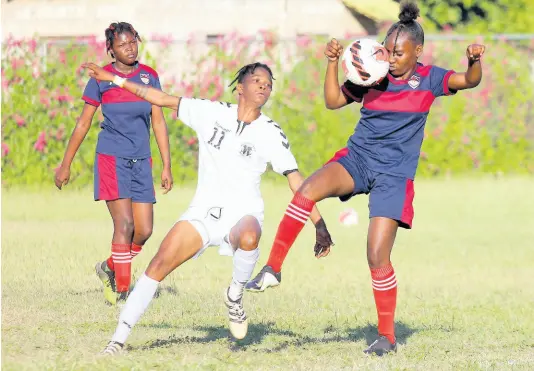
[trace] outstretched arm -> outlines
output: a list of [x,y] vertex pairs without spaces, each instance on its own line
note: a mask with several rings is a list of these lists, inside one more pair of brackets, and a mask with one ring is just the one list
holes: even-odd
[[115,75],[108,71],[107,71],[93,63],[86,63],[82,67],[89,69],[89,75],[94,78],[100,81],[107,81],[112,82],[145,100],[157,106],[169,108],[174,110],[178,110],[181,97],[169,95],[159,89],[139,84],[133,82]]
[[473,88],[479,85],[482,78],[481,58],[485,50],[485,46],[477,44],[473,44],[468,46],[466,53],[468,60],[468,68],[466,72],[462,73],[455,73],[451,75],[448,81],[448,88],[451,90],[461,90]]
[[[324,221],[317,207],[315,205],[311,211],[310,218],[312,221],[316,228],[316,243],[314,248],[315,254],[317,258],[323,257],[328,255],[330,251],[330,247],[334,244]],[[295,193],[296,193],[304,181],[304,177],[302,175],[299,171],[294,171],[287,174],[287,177],[290,189]]]

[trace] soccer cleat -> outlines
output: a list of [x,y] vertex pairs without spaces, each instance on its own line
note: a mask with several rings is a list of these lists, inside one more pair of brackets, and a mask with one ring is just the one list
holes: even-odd
[[115,280],[115,276],[114,272],[110,270],[108,266],[106,261],[96,263],[95,269],[97,275],[102,282],[104,287],[104,296],[106,301],[111,305],[115,305],[117,300]]
[[124,344],[118,342],[112,341],[111,340],[100,354],[102,355],[109,356],[113,356],[122,353],[123,348]]
[[363,353],[370,354],[376,354],[377,356],[381,356],[388,353],[397,351],[397,347],[396,342],[392,344],[385,336],[381,336],[371,344]]
[[256,292],[262,292],[266,289],[270,287],[275,287],[281,284],[281,272],[277,273],[269,266],[264,266],[258,274],[250,281],[245,285],[245,289],[249,291]]
[[229,323],[229,328],[231,333],[234,338],[239,340],[243,339],[246,335],[248,330],[248,320],[245,312],[243,306],[243,302],[242,298],[236,301],[231,300],[228,294],[229,289],[224,289],[224,300],[225,304],[228,309]]
[[127,300],[129,292],[128,294],[127,290],[126,292],[117,292],[116,295],[116,305],[119,307],[123,307],[125,304]]

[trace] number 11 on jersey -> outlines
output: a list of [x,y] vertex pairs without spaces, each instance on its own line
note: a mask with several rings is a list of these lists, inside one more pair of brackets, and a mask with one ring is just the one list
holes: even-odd
[[[224,130],[220,130],[220,136],[219,133],[219,129],[218,127],[214,127],[214,132],[211,138],[208,142],[208,143],[217,149],[220,149],[221,144],[225,136],[225,132]],[[217,139],[218,135],[219,137],[218,142]]]

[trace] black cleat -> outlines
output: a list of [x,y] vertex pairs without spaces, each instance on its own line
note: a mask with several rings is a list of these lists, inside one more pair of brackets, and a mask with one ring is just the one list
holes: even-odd
[[370,354],[376,354],[377,356],[381,356],[388,353],[393,352],[397,353],[397,347],[396,342],[392,344],[385,336],[381,336],[371,344],[363,353]]
[[116,297],[116,305],[120,308],[122,308],[125,304],[127,300],[129,293],[128,291],[124,292],[117,292]]

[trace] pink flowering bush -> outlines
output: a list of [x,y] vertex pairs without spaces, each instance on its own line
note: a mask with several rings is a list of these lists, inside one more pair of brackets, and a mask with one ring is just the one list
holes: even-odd
[[[275,77],[273,94],[264,111],[282,126],[303,172],[309,174],[323,164],[339,149],[344,147],[359,118],[359,105],[355,104],[337,111],[328,111],[323,104],[323,81],[326,63],[322,52],[326,41],[301,36],[294,42],[280,41],[274,33],[262,32],[257,39],[234,33],[218,39],[204,51],[198,53],[198,42],[192,38],[187,44],[177,44],[167,35],[152,35],[161,52],[156,61],[145,49],[146,43],[141,44],[141,61],[157,69],[163,79],[163,89],[168,93],[234,102],[235,98],[228,86],[241,66],[258,60],[272,67]],[[484,59],[484,80],[475,90],[460,92],[454,97],[439,97],[428,118],[418,176],[470,173],[534,173],[534,91],[533,87],[534,71],[529,59],[534,45],[531,41],[521,42],[500,39],[485,41],[487,49]],[[103,43],[91,36],[70,45],[49,43],[45,46],[41,40],[9,40],[3,45],[2,76],[2,176],[4,185],[29,184],[53,185],[54,172],[60,163],[70,135],[83,108],[82,93],[88,78],[80,65],[87,60],[103,64],[110,62]],[[169,129],[174,176],[177,183],[196,180],[198,142],[193,132],[184,125],[176,124],[176,112],[164,109]],[[465,49],[469,42],[442,41],[438,42],[427,41],[421,62],[462,71],[466,69]],[[94,152],[102,114],[98,109],[91,128],[72,165],[72,185],[85,186],[92,183]],[[169,48],[188,48],[192,69],[183,76],[170,76],[164,72],[171,63],[160,62]],[[156,143],[152,136],[155,181],[159,176],[161,165]]]

